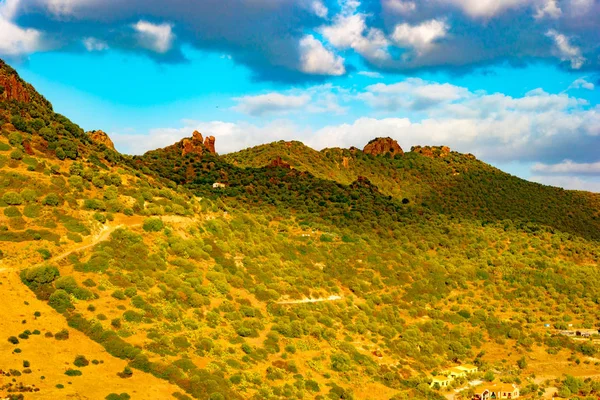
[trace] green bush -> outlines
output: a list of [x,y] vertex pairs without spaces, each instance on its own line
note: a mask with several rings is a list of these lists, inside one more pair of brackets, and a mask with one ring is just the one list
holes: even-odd
[[23,199],[21,195],[18,193],[9,191],[9,192],[4,193],[2,197],[2,201],[9,205],[15,206],[16,205],[20,205],[23,203]]
[[80,367],[84,367],[89,365],[90,363],[85,356],[81,355],[77,355],[73,363],[75,366]]
[[70,309],[73,309],[74,307],[71,301],[68,293],[65,290],[59,289],[50,295],[49,302],[48,304],[59,312],[63,313]]
[[4,209],[4,215],[10,218],[12,218],[21,217],[22,215],[18,208],[14,206],[11,206]]
[[63,203],[59,196],[55,193],[50,193],[44,198],[43,203],[44,205],[53,206],[57,206]]
[[73,369],[67,369],[64,374],[71,377],[76,376],[81,376],[82,374],[83,373],[79,370]]
[[161,219],[157,218],[149,218],[144,221],[143,225],[143,229],[148,232],[155,232],[159,231],[163,229],[164,225]]
[[23,156],[23,152],[19,149],[14,149],[10,154],[11,159],[16,160],[22,160],[24,155]]
[[64,329],[55,334],[54,337],[57,340],[65,340],[69,339],[69,334],[68,330]]

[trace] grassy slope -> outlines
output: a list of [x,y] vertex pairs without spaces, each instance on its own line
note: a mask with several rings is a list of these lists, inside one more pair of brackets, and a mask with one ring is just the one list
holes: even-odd
[[[563,340],[550,334],[570,322],[577,328],[595,326],[600,280],[597,264],[600,249],[587,230],[559,218],[557,224],[576,236],[534,225],[522,211],[539,206],[540,200],[558,196],[557,213],[570,206],[576,218],[591,207],[585,196],[525,183],[456,153],[448,160],[434,160],[412,153],[400,159],[374,158],[345,150],[330,150],[330,157],[296,143],[269,145],[243,153],[238,165],[260,167],[279,155],[300,170],[237,167],[231,164],[239,155],[181,158],[179,151],[158,151],[130,159],[89,142],[81,131],[46,108],[33,110],[31,104],[2,104],[7,121],[17,109],[29,125],[36,115],[56,130],[58,137],[48,141],[30,124],[17,144],[9,124],[0,138],[0,199],[8,192],[21,192],[22,205],[1,203],[0,228],[3,284],[16,290],[2,293],[7,303],[30,299],[0,330],[4,338],[30,328],[54,331],[69,324],[73,339],[89,359],[100,358],[98,345],[75,331],[75,327],[125,361],[103,353],[101,370],[89,365],[68,389],[55,389],[73,352],[62,354],[62,341],[49,348],[43,370],[37,372],[42,354],[34,355],[39,336],[31,335],[20,354],[6,340],[0,349],[9,361],[5,368],[23,369],[18,363],[30,358],[34,372],[19,379],[27,383],[48,377],[42,386],[44,396],[62,396],[65,390],[90,395],[92,377],[108,392],[123,387],[117,373],[127,360],[135,369],[133,378],[145,383],[140,398],[155,398],[156,392],[185,391],[198,398],[290,398],[313,398],[317,396],[369,398],[435,398],[425,389],[426,373],[462,362],[474,362],[508,380],[519,379],[525,387],[529,374],[545,372],[539,354],[559,355],[574,375],[587,376],[595,363],[596,345]],[[74,282],[59,278],[41,285],[23,276],[40,298],[60,310],[62,316],[17,283],[18,270],[44,264],[42,249],[51,253],[48,263]],[[78,143],[76,160],[56,158],[62,136]],[[337,295],[342,300],[303,304],[277,304],[290,299],[325,298]],[[43,318],[21,325],[20,319],[32,308],[41,308]],[[34,153],[19,160],[9,155],[29,141]],[[481,206],[497,186],[515,188]],[[142,227],[152,215],[163,221],[156,230]],[[103,226],[112,233],[90,248]],[[501,208],[504,198],[515,198],[520,207]],[[49,193],[57,193],[59,204],[44,204]],[[521,371],[515,363],[524,356],[531,365]],[[225,190],[212,190],[215,180],[230,184]],[[111,185],[113,174],[119,175],[121,183]],[[354,182],[360,174],[372,182]],[[349,157],[349,169],[343,168],[343,157]],[[176,187],[164,178],[186,185]],[[55,257],[76,250],[66,258]],[[67,290],[66,298],[55,295]]]

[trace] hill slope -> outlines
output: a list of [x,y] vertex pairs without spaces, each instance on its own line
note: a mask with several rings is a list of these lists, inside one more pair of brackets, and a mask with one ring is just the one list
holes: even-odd
[[[551,385],[544,380],[559,378],[559,385],[597,394],[600,388],[585,379],[597,374],[597,336],[581,340],[560,335],[562,329],[598,329],[600,281],[596,196],[548,188],[518,180],[465,155],[427,148],[395,156],[374,156],[355,149],[329,149],[318,153],[298,143],[280,142],[221,157],[199,135],[137,158],[118,154],[100,134],[88,134],[54,111],[30,86],[22,83],[29,96],[4,97],[0,104],[4,122],[0,139],[0,283],[0,301],[12,307],[0,329],[0,368],[11,376],[0,376],[0,396],[21,383],[39,388],[35,398],[61,398],[68,395],[98,398],[127,391],[133,398],[268,399],[373,399],[442,398],[443,391],[430,388],[431,374],[466,362],[480,367],[472,379],[485,377],[520,384],[523,395]],[[562,382],[563,372],[579,377]],[[461,377],[453,385],[465,385]]]

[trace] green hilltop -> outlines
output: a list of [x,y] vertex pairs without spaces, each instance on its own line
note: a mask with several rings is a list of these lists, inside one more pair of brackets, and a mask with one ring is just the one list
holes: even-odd
[[[276,142],[221,156],[198,133],[171,146],[138,156],[120,155],[99,132],[88,133],[58,113],[8,66],[0,63],[0,228],[2,288],[0,302],[42,301],[53,324],[81,332],[106,350],[105,357],[124,360],[128,367],[103,378],[78,357],[63,380],[39,378],[65,369],[64,362],[49,360],[26,373],[19,372],[29,355],[20,353],[19,345],[60,339],[35,320],[22,323],[21,310],[0,327],[7,370],[22,384],[36,383],[42,394],[59,399],[67,380],[76,394],[115,399],[122,380],[140,375],[173,384],[176,399],[442,399],[446,391],[430,385],[432,377],[453,366],[473,363],[479,370],[469,378],[518,384],[523,396],[532,396],[553,385],[581,396],[600,393],[600,384],[590,379],[599,364],[600,272],[597,266],[600,250],[600,196],[592,193],[569,191],[524,181],[467,155],[442,147],[414,147],[411,152],[386,151],[391,139],[371,142],[371,150],[333,148],[316,151],[298,142]],[[585,341],[559,334],[560,330],[596,331]],[[86,387],[99,380],[107,393],[86,393]],[[458,378],[452,387],[464,386],[468,378]]]

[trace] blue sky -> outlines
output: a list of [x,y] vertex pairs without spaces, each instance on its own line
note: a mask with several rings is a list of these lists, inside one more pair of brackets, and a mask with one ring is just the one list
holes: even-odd
[[175,142],[197,130],[217,137],[217,151],[224,153],[271,141],[297,139],[315,148],[361,146],[376,136],[392,136],[407,150],[411,145],[448,145],[457,151],[469,152],[506,171],[534,181],[575,189],[600,191],[600,73],[600,0],[331,0],[172,0],[168,9],[158,0],[0,0],[0,38],[0,56],[9,62],[63,113],[87,130],[102,129],[112,137],[120,151],[136,154]]

